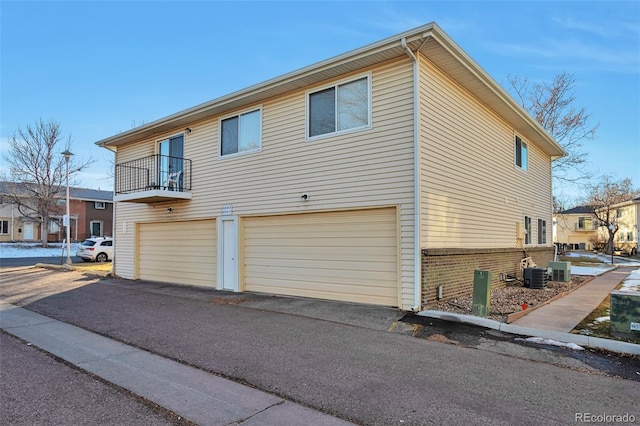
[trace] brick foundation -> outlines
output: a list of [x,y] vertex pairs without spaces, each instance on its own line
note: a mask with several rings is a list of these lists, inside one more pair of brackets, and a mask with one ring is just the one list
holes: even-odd
[[520,277],[520,261],[526,257],[531,257],[536,264],[542,267],[546,267],[547,263],[553,260],[554,250],[553,246],[522,249],[511,248],[497,249],[422,249],[422,303],[424,308],[437,301],[436,294],[438,286],[443,285],[443,300],[470,295],[473,289],[474,270],[488,270],[492,272],[491,288],[499,288],[504,287],[506,283],[500,280],[501,273]]

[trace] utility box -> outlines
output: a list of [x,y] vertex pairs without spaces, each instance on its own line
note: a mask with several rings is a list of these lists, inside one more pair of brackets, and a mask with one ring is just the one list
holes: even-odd
[[567,261],[559,261],[555,262],[548,262],[548,268],[551,269],[551,280],[556,281],[569,282],[571,279],[571,263]]
[[610,330],[612,335],[621,336],[635,336],[640,337],[640,292],[618,291],[614,291],[610,293]]
[[490,306],[491,284],[491,271],[475,270],[474,273],[473,299],[472,306],[472,315],[483,317],[488,317]]

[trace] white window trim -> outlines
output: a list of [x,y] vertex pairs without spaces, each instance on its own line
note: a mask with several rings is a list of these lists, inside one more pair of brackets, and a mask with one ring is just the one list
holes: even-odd
[[[261,105],[256,106],[244,109],[218,118],[218,140],[217,155],[218,159],[227,159],[245,155],[258,153],[262,152],[263,134],[263,106]],[[222,155],[222,121],[235,117],[240,117],[241,115],[250,113],[260,111],[259,136],[259,148],[247,151],[238,152],[232,154]]]
[[[102,210],[106,209],[106,202],[100,201],[95,201],[94,204],[94,208],[98,210]],[[101,207],[97,206],[100,204],[103,206]]]
[[[514,169],[518,170],[523,173],[528,173],[530,167],[529,156],[529,144],[523,137],[516,133],[514,133],[512,141],[513,151],[513,161]],[[516,142],[516,138],[519,138],[521,141],[527,148],[526,152],[527,156],[526,162],[527,168],[520,167],[517,163],[517,159],[515,146]]]
[[[369,130],[373,127],[372,124],[372,73],[368,71],[367,73],[361,74],[333,82],[322,86],[316,87],[305,92],[305,141],[309,142],[319,140],[351,133]],[[368,123],[367,125],[339,131],[337,131],[315,136],[309,136],[309,103],[310,95],[327,89],[332,87],[336,88],[339,86],[367,77],[368,105]]]

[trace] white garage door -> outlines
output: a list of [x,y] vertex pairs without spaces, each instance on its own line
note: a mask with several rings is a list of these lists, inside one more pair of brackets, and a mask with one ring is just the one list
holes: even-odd
[[251,291],[393,306],[398,306],[397,231],[395,208],[383,209],[303,214],[248,218],[244,218],[244,276],[245,290]]
[[217,248],[215,219],[192,221],[157,223],[145,223],[139,225],[139,249],[138,266],[140,279],[212,287],[216,287],[216,252]]

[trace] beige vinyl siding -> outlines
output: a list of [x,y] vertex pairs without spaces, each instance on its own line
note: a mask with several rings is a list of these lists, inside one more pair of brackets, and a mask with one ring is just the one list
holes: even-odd
[[421,248],[489,248],[516,247],[516,222],[523,222],[525,215],[532,217],[532,246],[537,246],[537,219],[547,220],[547,245],[551,245],[551,160],[528,139],[529,170],[524,171],[514,165],[514,131],[508,124],[439,70],[425,58],[421,57],[420,64],[421,130]]
[[[248,105],[238,110],[254,107],[262,107],[262,151],[225,158],[218,157],[218,116],[189,125],[193,132],[185,136],[184,149],[186,158],[192,160],[192,201],[168,202],[153,206],[120,202],[117,211],[117,238],[123,245],[123,253],[127,253],[133,242],[133,235],[122,233],[122,222],[134,223],[167,219],[166,207],[173,207],[171,218],[177,220],[218,217],[223,205],[232,205],[234,216],[265,215],[397,206],[400,226],[400,269],[402,288],[402,307],[409,310],[413,305],[413,119],[412,68],[410,60],[403,58],[335,80],[342,81],[346,78],[357,78],[370,71],[372,79],[372,128],[306,142],[305,137],[306,91],[320,86],[308,87],[286,95],[268,100],[258,105]],[[118,149],[118,162],[154,154],[156,141],[180,132],[183,128]],[[125,260],[116,264],[118,274],[125,277],[133,276],[134,263]],[[300,202],[301,193],[310,193],[310,201]]]
[[148,223],[138,224],[138,237],[139,279],[212,287],[216,287],[216,249],[217,245],[215,220],[199,220],[195,221]]
[[251,217],[243,219],[244,233],[245,290],[251,291],[393,306],[398,306],[397,227],[395,208],[321,213],[312,213],[263,217]]

